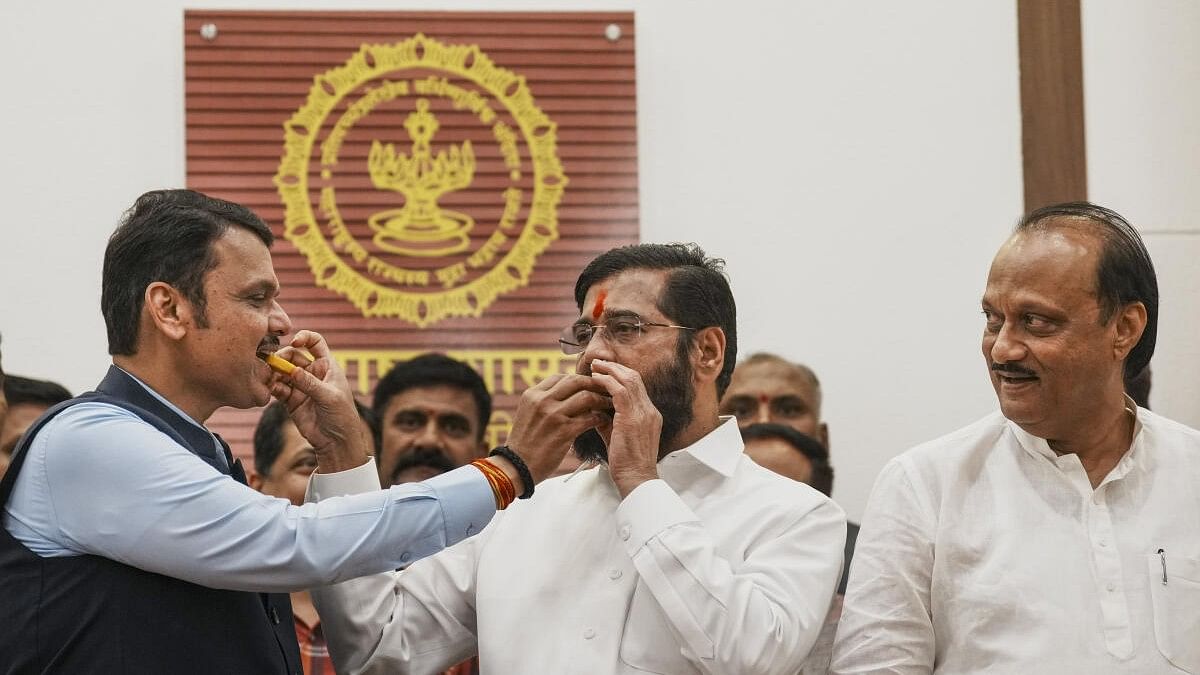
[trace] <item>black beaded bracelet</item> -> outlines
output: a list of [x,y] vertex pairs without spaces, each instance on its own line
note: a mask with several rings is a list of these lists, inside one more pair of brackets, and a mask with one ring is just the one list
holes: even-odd
[[489,456],[494,456],[498,455],[510,461],[514,466],[521,480],[524,483],[526,490],[517,498],[522,499],[529,499],[534,494],[534,483],[532,475],[523,459],[514,451],[506,445],[502,445],[490,451]]

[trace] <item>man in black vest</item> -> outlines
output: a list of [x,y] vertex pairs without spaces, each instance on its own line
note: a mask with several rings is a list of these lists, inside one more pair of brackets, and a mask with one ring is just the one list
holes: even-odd
[[[374,471],[369,432],[360,424],[348,384],[321,335],[303,330],[279,353],[303,366],[287,377],[273,374],[257,355],[274,348],[293,327],[277,301],[279,286],[270,259],[271,231],[246,208],[186,190],[153,191],[139,198],[110,239],[105,255],[101,304],[114,364],[96,390],[54,407],[30,427],[0,485],[3,524],[0,539],[0,673],[300,673],[300,667],[287,592],[399,567],[480,531],[496,511],[496,494],[480,467],[464,467],[425,482],[298,507],[251,490],[226,444],[202,426],[218,407],[251,408],[278,397],[318,455],[319,472]],[[522,493],[555,468],[569,443],[569,432],[528,442],[520,450],[529,468],[522,474],[507,458],[490,459]],[[579,385],[575,433],[594,423],[593,397]],[[525,414],[534,429],[546,408]]]

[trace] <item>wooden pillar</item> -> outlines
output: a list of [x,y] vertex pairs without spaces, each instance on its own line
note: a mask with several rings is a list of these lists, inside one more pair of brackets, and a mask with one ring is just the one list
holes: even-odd
[[1017,0],[1018,18],[1025,206],[1028,211],[1053,203],[1086,199],[1087,191],[1082,66],[1080,0]]

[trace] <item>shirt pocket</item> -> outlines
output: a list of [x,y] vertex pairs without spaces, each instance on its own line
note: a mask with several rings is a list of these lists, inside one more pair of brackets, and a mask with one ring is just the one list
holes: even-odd
[[1159,650],[1170,663],[1188,673],[1200,674],[1200,559],[1172,557],[1168,554],[1165,559],[1158,553],[1147,556],[1153,609],[1155,638]]

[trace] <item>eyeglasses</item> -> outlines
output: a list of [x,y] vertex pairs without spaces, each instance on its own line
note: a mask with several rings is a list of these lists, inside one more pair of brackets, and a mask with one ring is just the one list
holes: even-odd
[[608,317],[602,324],[595,325],[581,321],[565,328],[560,336],[559,343],[564,354],[571,355],[582,353],[599,330],[604,330],[608,340],[617,345],[628,346],[638,341],[646,327],[660,327],[692,331],[697,329],[690,327],[660,323],[648,322],[636,315],[625,314]]

